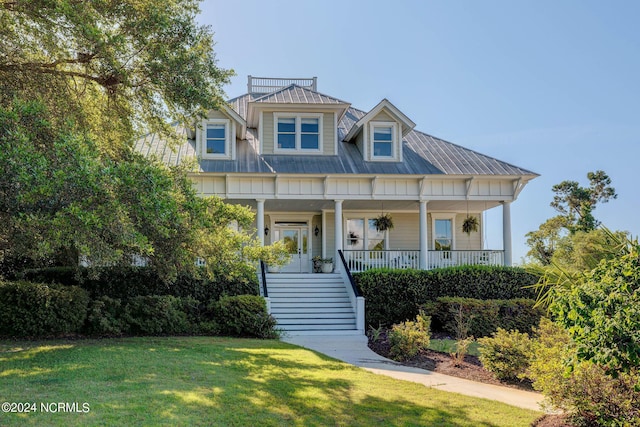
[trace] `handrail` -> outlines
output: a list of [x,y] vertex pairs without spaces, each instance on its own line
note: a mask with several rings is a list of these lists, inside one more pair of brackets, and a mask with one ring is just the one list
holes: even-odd
[[356,297],[361,297],[363,296],[356,285],[345,258],[342,250],[338,250],[343,266],[348,277],[353,290]]
[[261,259],[260,263],[261,271],[262,283],[263,291],[263,295],[266,299],[268,296],[267,286],[266,273],[266,269],[265,264]]

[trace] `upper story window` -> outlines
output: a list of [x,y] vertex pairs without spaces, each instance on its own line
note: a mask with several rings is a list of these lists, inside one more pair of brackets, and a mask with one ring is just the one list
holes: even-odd
[[227,126],[224,124],[206,124],[206,145],[205,150],[207,154],[213,154],[226,155],[226,142]]
[[305,152],[320,152],[322,141],[322,114],[300,114],[274,113],[275,147],[276,152],[296,151]]
[[398,160],[399,147],[398,126],[396,122],[370,122],[370,127],[369,131],[370,139],[371,160]]
[[222,119],[204,119],[202,125],[202,129],[200,130],[201,158],[222,158],[226,159],[231,158],[231,150],[232,128],[230,120]]

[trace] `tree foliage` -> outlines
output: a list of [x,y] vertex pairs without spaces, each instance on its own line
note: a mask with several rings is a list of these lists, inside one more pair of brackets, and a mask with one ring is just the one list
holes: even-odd
[[195,24],[195,17],[199,11],[199,0],[102,0],[94,1],[72,0],[0,0],[0,105],[7,105],[15,98],[40,100],[48,106],[52,125],[57,126],[72,117],[76,126],[86,131],[101,150],[119,153],[119,147],[144,130],[171,134],[168,124],[177,119],[187,119],[223,103],[222,85],[228,82],[231,72],[217,67],[213,49],[213,39],[211,29]]
[[[184,169],[167,167],[130,150],[117,161],[107,156],[101,156],[92,140],[73,131],[73,126],[55,128],[47,119],[47,109],[39,103],[15,101],[9,108],[0,108],[0,172],[3,178],[0,182],[0,259],[26,259],[65,265],[74,265],[81,254],[93,265],[128,264],[133,256],[143,256],[164,277],[174,277],[179,270],[195,269],[194,262],[199,256],[212,266],[227,266],[230,271],[252,261],[271,256],[279,257],[285,251],[281,248],[261,248],[252,234],[253,213],[245,207],[224,204],[219,198],[199,198]],[[238,228],[229,227],[233,222]]]
[[543,265],[550,265],[554,259],[554,255],[559,248],[573,247],[575,243],[573,236],[577,233],[588,234],[596,230],[600,223],[593,215],[597,203],[605,203],[618,197],[611,185],[611,178],[603,171],[599,170],[587,174],[590,183],[588,187],[581,187],[577,181],[565,181],[551,187],[555,195],[550,205],[561,214],[549,219],[540,225],[539,229],[526,234],[528,245],[530,249],[527,255],[535,261]]

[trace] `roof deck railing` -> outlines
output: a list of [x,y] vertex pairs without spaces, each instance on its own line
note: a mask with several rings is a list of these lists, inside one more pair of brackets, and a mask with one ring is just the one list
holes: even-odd
[[280,78],[256,77],[249,75],[248,78],[248,93],[259,94],[264,94],[271,93],[294,84],[310,90],[317,91],[317,77],[307,78]]

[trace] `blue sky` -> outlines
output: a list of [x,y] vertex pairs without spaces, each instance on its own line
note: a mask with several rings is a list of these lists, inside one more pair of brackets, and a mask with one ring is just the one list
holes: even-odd
[[[211,26],[215,34],[215,49],[220,67],[235,69],[237,75],[225,89],[229,98],[245,93],[247,75],[279,77],[318,77],[318,90],[351,103],[354,107],[369,110],[385,97],[417,123],[416,129],[534,171],[542,176],[529,183],[512,207],[513,260],[518,263],[528,250],[524,236],[556,213],[549,205],[553,195],[550,187],[564,180],[575,180],[587,186],[586,172],[602,169],[610,175],[619,198],[596,208],[594,215],[610,228],[640,233],[640,227],[633,222],[640,209],[640,198],[636,176],[640,167],[640,30],[640,1],[545,0],[527,1],[466,0],[450,1],[271,0],[204,0],[199,22]],[[487,247],[500,249],[502,245],[500,208],[488,213]]]

